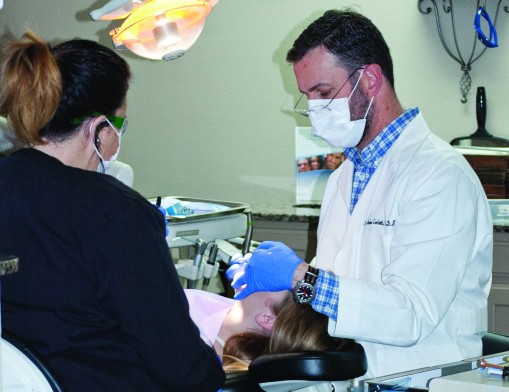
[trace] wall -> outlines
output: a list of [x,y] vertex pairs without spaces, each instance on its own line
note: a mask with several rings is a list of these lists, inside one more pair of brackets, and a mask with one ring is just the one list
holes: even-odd
[[[285,61],[286,52],[302,29],[328,9],[351,5],[351,1],[312,0],[220,0],[210,17],[200,38],[184,57],[170,62],[159,62],[138,58],[128,52],[122,52],[132,67],[134,77],[128,99],[129,128],[123,140],[120,160],[132,165],[135,172],[135,188],[147,197],[159,195],[179,195],[246,202],[255,205],[269,202],[289,204],[295,202],[294,158],[294,127],[310,125],[291,111],[299,96],[291,67]],[[509,75],[502,66],[509,61],[509,52],[505,40],[509,18],[509,14],[502,11],[499,16],[498,28],[500,48],[488,50],[474,65],[471,74],[473,82],[467,105],[460,102],[459,85],[461,74],[459,65],[447,56],[439,42],[433,14],[423,15],[417,10],[417,1],[399,0],[355,0],[356,8],[374,21],[382,31],[392,51],[395,65],[396,89],[402,103],[406,107],[419,106],[432,129],[445,140],[473,133],[476,129],[475,92],[477,86],[485,86],[488,100],[487,129],[497,136],[509,138],[509,111],[505,108]],[[88,15],[90,11],[103,5],[107,1],[59,0],[6,0],[0,15],[1,33],[5,36],[12,35],[19,36],[27,25],[45,38],[54,42],[77,36],[97,40],[106,45],[111,45],[108,32],[120,22],[93,22]],[[469,34],[473,34],[468,19]]]

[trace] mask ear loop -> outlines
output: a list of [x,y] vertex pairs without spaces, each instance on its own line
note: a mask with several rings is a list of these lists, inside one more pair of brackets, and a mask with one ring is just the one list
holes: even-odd
[[[349,101],[351,97],[356,89],[360,81],[362,76],[365,69],[366,68],[362,68],[362,70],[361,74],[358,79],[350,95],[349,95],[347,100]],[[372,97],[369,104],[364,116],[364,119],[366,119],[368,113],[372,105],[373,99],[374,101],[374,96],[372,96]]]
[[92,128],[94,124],[92,123],[94,122],[90,122],[88,137],[91,143],[97,148],[99,148],[100,144],[100,142],[99,133],[97,127],[96,128],[94,132],[93,132]]
[[355,91],[359,83],[364,72],[365,68],[362,68],[362,71],[350,94],[347,99],[348,102]]
[[99,132],[98,127],[96,127],[94,137],[92,137],[92,129],[93,123],[90,124],[89,133],[89,139],[92,144],[95,151],[99,158],[100,162],[100,172],[103,173],[105,172],[105,167],[103,162],[104,160],[99,150],[100,145]]
[[368,114],[373,102],[374,98],[374,96],[372,96],[372,97],[369,104],[364,116],[364,119],[366,119],[367,115]]

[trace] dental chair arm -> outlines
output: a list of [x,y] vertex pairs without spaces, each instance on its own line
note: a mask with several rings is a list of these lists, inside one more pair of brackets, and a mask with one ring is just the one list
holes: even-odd
[[222,388],[222,392],[263,392],[258,383],[255,382],[250,376],[248,370],[235,370],[231,371],[226,371],[226,381]]

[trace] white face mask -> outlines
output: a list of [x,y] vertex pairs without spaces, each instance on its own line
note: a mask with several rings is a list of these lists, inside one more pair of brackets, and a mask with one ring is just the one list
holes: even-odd
[[351,117],[348,102],[357,87],[362,75],[362,72],[357,82],[348,98],[337,98],[332,100],[322,99],[309,100],[308,106],[309,110],[309,116],[312,127],[312,133],[324,140],[333,147],[347,148],[356,146],[360,141],[365,130],[366,118],[374,98],[372,97],[363,119],[351,121]]
[[[121,139],[121,135],[119,131],[114,127],[108,119],[106,119],[106,120],[111,128],[113,129],[115,133],[118,137],[118,147],[116,152],[111,156],[109,160],[105,160],[93,141],[91,139],[93,147],[98,156],[100,160],[100,162],[98,166],[97,171],[103,173],[110,168],[112,164],[116,161],[120,151]],[[90,136],[92,133],[90,129],[90,131]]]

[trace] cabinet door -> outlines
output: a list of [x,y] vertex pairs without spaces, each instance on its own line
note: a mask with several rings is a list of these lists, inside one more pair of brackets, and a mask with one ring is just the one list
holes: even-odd
[[494,283],[500,283],[509,284],[509,233],[503,232],[495,232],[494,236],[493,263],[493,273]]
[[316,230],[317,224],[313,222],[292,222],[274,221],[259,219],[255,218],[253,226],[253,240],[261,242],[266,240],[283,242],[295,251],[299,256],[309,262],[315,256],[316,248]]
[[502,231],[495,231],[494,236],[493,268],[492,275],[493,279],[490,294],[488,300],[488,330],[504,334],[509,334],[509,233]]
[[509,286],[504,284],[493,284],[490,293],[488,300],[488,330],[503,334],[509,335]]

